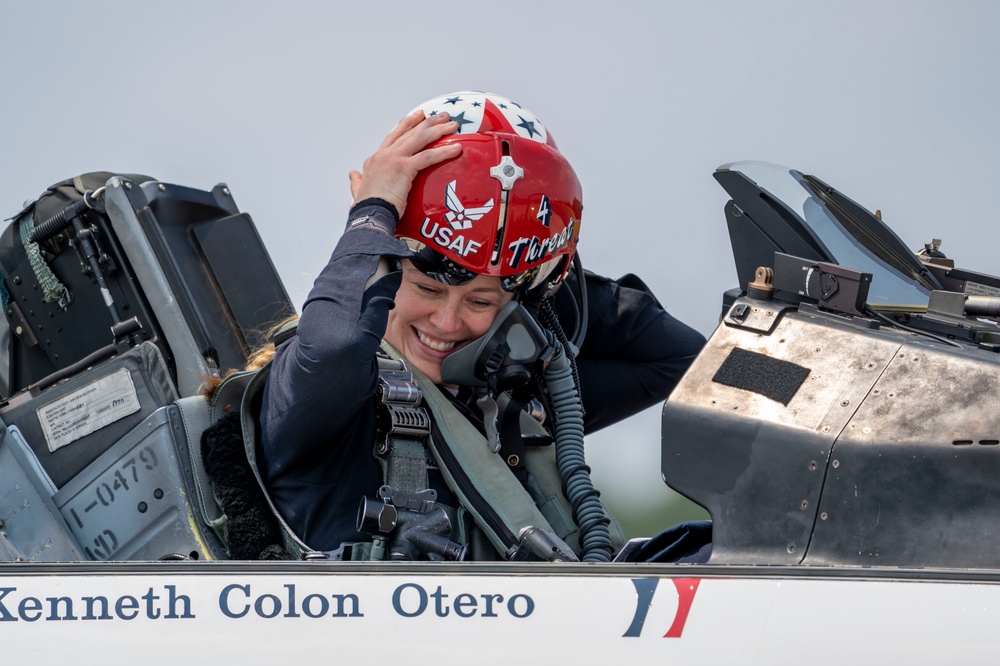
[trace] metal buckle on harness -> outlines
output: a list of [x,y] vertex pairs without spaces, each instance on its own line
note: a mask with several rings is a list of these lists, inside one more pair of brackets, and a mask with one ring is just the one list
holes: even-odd
[[405,362],[403,370],[380,370],[377,391],[378,398],[384,405],[392,402],[401,403],[418,407],[422,399],[422,392],[416,384],[412,373],[405,369]]
[[418,438],[429,436],[431,431],[431,419],[426,409],[421,406],[422,393],[404,360],[397,360],[398,367],[394,369],[380,367],[376,396],[379,407],[378,414],[378,440],[376,444],[376,451],[380,456],[389,452],[389,440],[395,436]]
[[388,416],[388,429],[386,435],[402,435],[414,437],[430,435],[430,417],[424,408],[390,404],[384,405]]

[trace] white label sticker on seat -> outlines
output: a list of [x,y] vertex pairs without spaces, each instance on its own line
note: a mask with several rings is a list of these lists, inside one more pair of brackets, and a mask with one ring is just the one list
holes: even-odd
[[53,452],[95,431],[139,410],[140,404],[128,369],[123,368],[110,375],[97,380],[36,411],[50,451]]

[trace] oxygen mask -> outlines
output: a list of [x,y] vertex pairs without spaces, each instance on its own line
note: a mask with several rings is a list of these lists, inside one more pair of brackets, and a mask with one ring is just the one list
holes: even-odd
[[445,358],[440,369],[443,383],[486,389],[494,395],[526,385],[532,377],[540,375],[552,357],[554,351],[545,333],[527,310],[519,302],[511,301],[498,314],[489,330],[481,337]]

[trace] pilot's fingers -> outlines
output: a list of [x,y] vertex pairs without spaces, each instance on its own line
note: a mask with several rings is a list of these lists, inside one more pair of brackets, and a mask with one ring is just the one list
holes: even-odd
[[456,157],[462,153],[462,145],[458,143],[450,143],[445,145],[423,150],[414,155],[412,165],[418,172],[424,169],[449,159]]
[[391,145],[403,135],[421,123],[425,118],[424,112],[420,109],[418,109],[399,122],[382,142],[379,148],[383,149]]
[[411,181],[420,170],[458,153],[453,149],[442,153],[435,148],[429,155],[424,155],[428,145],[441,138],[456,131],[459,125],[455,122],[447,120],[447,113],[423,119],[417,126],[397,136],[393,142],[380,148],[366,160],[363,166],[363,174],[366,181],[376,179],[381,180],[386,177],[390,179],[402,178]]
[[455,132],[458,128],[458,123],[450,121],[447,114],[443,113],[421,119],[414,114],[406,118],[387,138],[381,147],[364,162],[362,176],[352,178],[352,194],[357,202],[372,197],[380,198],[393,205],[401,217],[405,207],[407,198],[412,182],[420,170],[460,154],[462,149],[457,143],[427,149],[426,147],[442,137]]
[[403,155],[414,155],[435,141],[447,135],[455,132],[458,128],[458,123],[450,120],[448,113],[440,113],[426,118],[412,128],[402,134],[391,144],[386,146],[385,150],[396,151]]
[[363,174],[351,174],[352,192],[355,201],[371,198],[380,198],[394,206],[399,217],[403,215],[412,183],[418,172],[423,169],[458,155],[462,152],[462,145],[454,143],[429,149],[420,150],[416,155],[389,157],[393,150],[380,151],[366,161]]

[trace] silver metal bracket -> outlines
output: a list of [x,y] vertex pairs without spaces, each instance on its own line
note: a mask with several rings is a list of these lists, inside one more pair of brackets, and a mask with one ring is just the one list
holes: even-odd
[[400,360],[396,368],[380,367],[376,392],[379,415],[379,440],[376,449],[388,451],[388,440],[395,436],[418,438],[430,436],[431,422],[429,414],[425,408],[421,406],[422,393],[405,362]]

